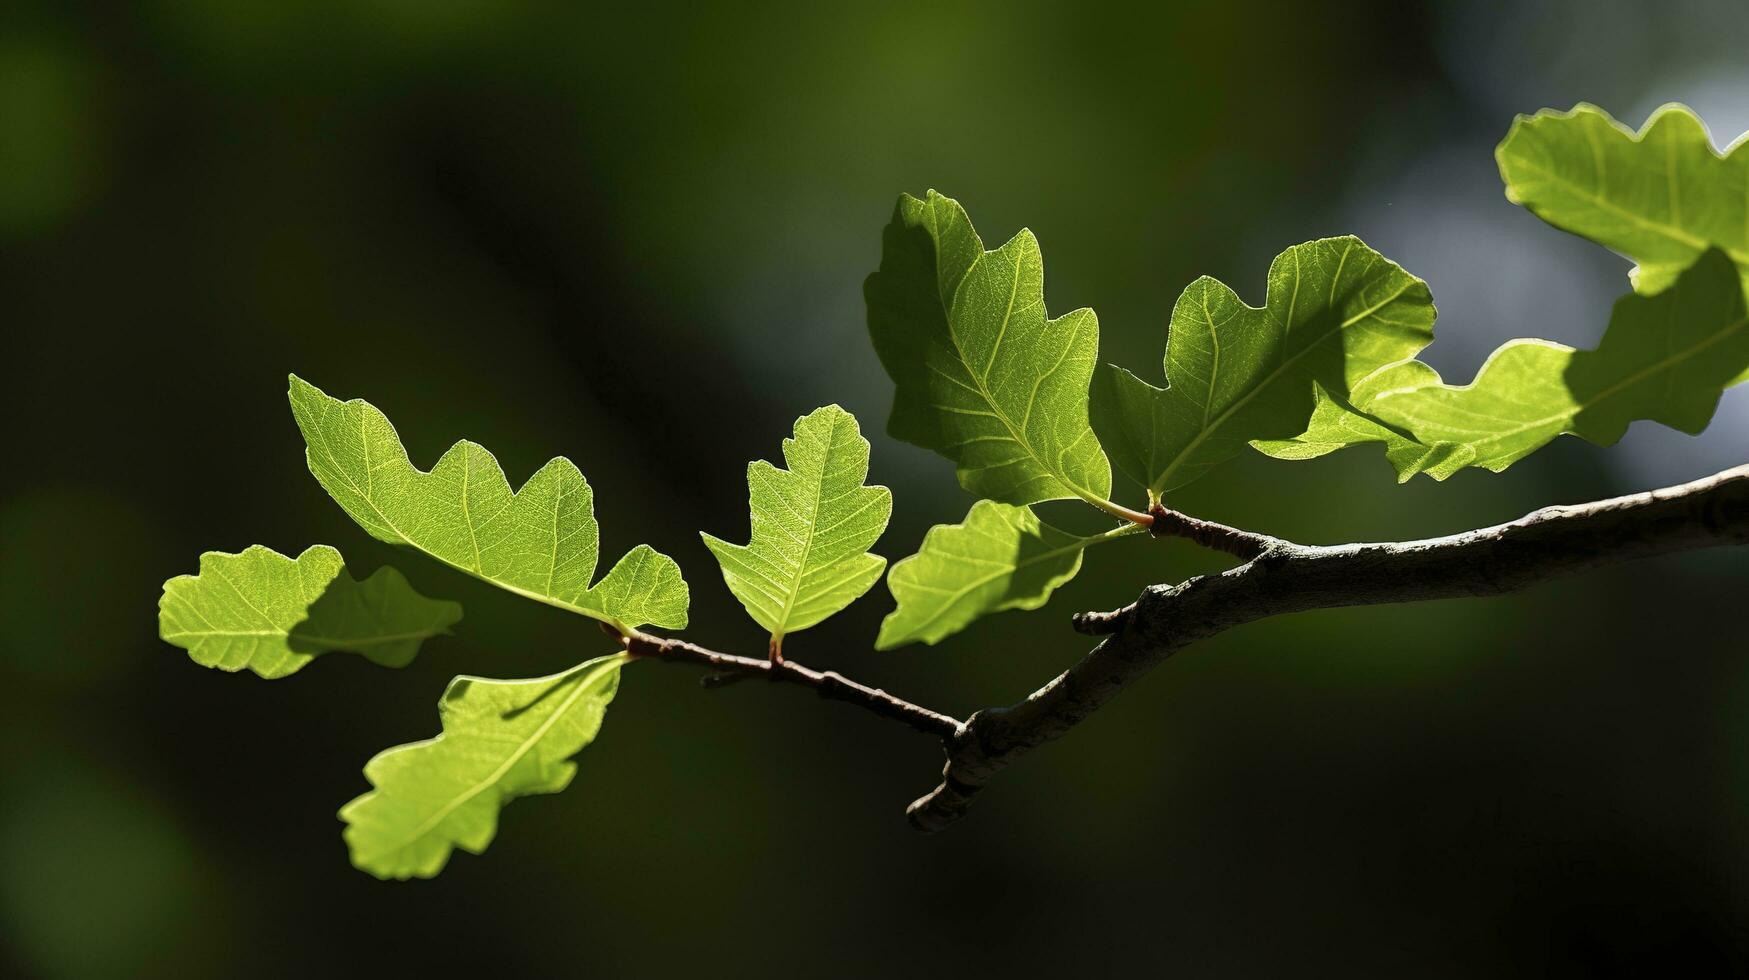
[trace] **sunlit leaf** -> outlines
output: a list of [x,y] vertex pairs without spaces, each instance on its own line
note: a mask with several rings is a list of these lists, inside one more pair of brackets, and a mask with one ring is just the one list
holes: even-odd
[[379,540],[407,545],[514,593],[626,628],[647,624],[679,629],[687,623],[688,589],[674,561],[642,544],[630,552],[594,587],[589,586],[597,564],[598,536],[591,488],[576,467],[562,456],[546,463],[514,494],[498,462],[485,448],[468,441],[457,442],[428,473],[413,467],[392,424],[378,409],[363,400],[339,401],[293,375],[289,393],[293,413],[306,441],[309,469],[353,519]]
[[344,833],[355,866],[381,878],[434,877],[444,866],[455,847],[478,855],[495,836],[501,809],[515,797],[561,792],[577,771],[570,758],[596,738],[607,706],[616,694],[624,653],[591,660],[556,675],[530,680],[499,680],[462,676],[451,682],[439,705],[443,732],[435,738],[388,749],[369,761],[363,772],[375,789],[348,803],[338,814],[348,825]]
[[1288,438],[1303,432],[1313,412],[1316,387],[1340,393],[1378,367],[1413,355],[1431,341],[1435,312],[1426,285],[1354,237],[1312,241],[1287,249],[1270,265],[1264,306],[1250,307],[1221,282],[1205,276],[1186,288],[1173,309],[1163,363],[1169,387],[1156,387],[1111,364],[1094,386],[1093,420],[1119,468],[1158,495],[1189,482],[1234,455],[1252,440]]
[[1423,471],[1440,480],[1468,464],[1500,471],[1566,432],[1600,445],[1614,444],[1634,419],[1654,420],[1692,435],[1709,424],[1723,388],[1749,366],[1749,324],[1738,274],[1722,251],[1712,248],[1661,294],[1624,296],[1615,305],[1609,326],[1596,351],[1582,351],[1540,340],[1513,340],[1493,353],[1470,385],[1449,386],[1428,366],[1412,360],[1382,370],[1357,387],[1350,413],[1326,397],[1308,432],[1295,440],[1259,446],[1273,455],[1301,459],[1357,442],[1381,441],[1403,479]]
[[754,620],[771,633],[775,645],[785,636],[821,622],[864,594],[879,579],[887,560],[868,551],[886,528],[893,503],[888,488],[865,486],[870,450],[852,414],[833,404],[796,420],[793,437],[782,441],[787,471],[762,460],[748,465],[751,534],[750,545],[735,545],[707,534],[701,536],[720,563],[726,583]]
[[310,546],[295,560],[257,544],[238,554],[211,552],[201,555],[199,575],[182,575],[166,581],[159,605],[160,637],[187,650],[195,663],[228,671],[248,669],[265,678],[280,678],[295,672],[321,653],[339,650],[357,652],[382,666],[401,667],[412,661],[423,639],[443,633],[462,617],[457,603],[426,598],[413,590],[399,572],[385,565],[360,583],[346,571],[340,552],[328,546]]
[[[1655,293],[1666,288],[1710,246],[1720,247],[1739,269],[1746,291],[1749,285],[1749,139],[1739,138],[1727,153],[1718,153],[1703,122],[1687,107],[1671,103],[1655,111],[1638,134],[1597,107],[1582,103],[1566,113],[1546,109],[1532,116],[1519,116],[1495,153],[1508,197],[1553,225],[1598,243],[1638,263],[1632,274],[1636,290]],[[1747,371],[1731,382],[1749,380]]]
[[1423,445],[1409,431],[1393,427],[1366,411],[1380,392],[1410,389],[1440,383],[1439,375],[1425,363],[1412,359],[1383,367],[1353,385],[1347,398],[1337,399],[1319,386],[1314,411],[1306,432],[1290,440],[1258,440],[1251,445],[1268,455],[1287,460],[1312,459],[1349,446],[1375,442],[1384,444],[1388,458],[1397,470],[1401,482],[1420,472],[1442,481],[1474,460],[1474,449],[1455,443]]
[[982,500],[974,504],[963,523],[930,528],[918,553],[895,563],[887,581],[898,608],[884,618],[875,647],[885,650],[917,642],[932,644],[960,630],[980,616],[1008,609],[1035,609],[1043,605],[1055,589],[1073,578],[1080,568],[1083,551],[1090,546],[1141,531],[1134,524],[1098,535],[1081,537],[1044,524],[1030,508]]
[[1048,320],[1044,300],[1042,261],[1035,236],[1025,229],[997,250],[987,252],[959,203],[930,190],[925,201],[903,195],[884,235],[882,264],[865,285],[870,333],[877,353],[897,388],[888,430],[894,437],[939,452],[956,463],[960,485],[981,497],[1019,504],[1062,498],[1104,499],[1110,492],[1110,466],[1088,422],[1088,388],[1098,353],[1098,323],[1093,311],[1084,308]]
[[1718,153],[1703,122],[1687,107],[1673,103],[1656,110],[1638,134],[1595,106],[1582,103],[1567,113],[1549,110],[1517,118],[1495,153],[1508,197],[1555,226],[1608,247],[1638,263],[1633,275],[1639,291],[1660,292],[1711,245],[1721,248],[1749,277],[1749,148],[1749,141],[1740,139],[1729,154]]

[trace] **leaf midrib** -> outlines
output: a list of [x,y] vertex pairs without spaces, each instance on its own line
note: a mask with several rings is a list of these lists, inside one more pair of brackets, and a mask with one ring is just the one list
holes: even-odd
[[[1101,500],[1100,496],[1070,480],[1063,471],[1046,463],[1028,440],[1024,439],[1004,410],[985,386],[985,379],[977,377],[953,327],[952,302],[943,304],[943,321],[958,361],[975,387],[975,391],[991,410],[991,415],[1003,424],[1011,439],[1050,477],[1077,496],[1089,501]],[[1012,313],[1014,293],[1018,291],[1019,265],[1016,261],[1009,303],[998,336],[1004,335]],[[994,254],[980,249],[980,253],[962,276],[954,291],[955,299],[972,271],[987,255]],[[1056,322],[1046,317],[1047,326]]]
[[820,479],[811,481],[813,492],[812,505],[806,523],[806,534],[802,543],[802,549],[794,568],[789,589],[776,624],[772,631],[773,640],[782,638],[807,569],[807,561],[815,538],[825,475],[828,471],[837,430],[837,422],[833,419],[826,443],[826,449],[820,465]]

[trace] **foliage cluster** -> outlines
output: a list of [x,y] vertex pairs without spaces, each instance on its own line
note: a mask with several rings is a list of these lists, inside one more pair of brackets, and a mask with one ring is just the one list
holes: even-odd
[[[1040,245],[1029,230],[988,251],[960,203],[937,193],[900,199],[865,291],[871,340],[896,389],[888,432],[952,460],[961,486],[976,498],[962,523],[938,526],[886,575],[895,604],[874,641],[880,650],[939,641],[991,612],[1041,607],[1095,545],[1142,536],[1173,492],[1248,448],[1290,461],[1378,442],[1401,481],[1423,473],[1439,481],[1468,466],[1500,471],[1565,433],[1608,446],[1636,419],[1695,433],[1707,426],[1723,389],[1749,379],[1749,149],[1716,152],[1702,123],[1683,106],[1665,106],[1636,134],[1591,105],[1518,118],[1496,153],[1508,197],[1551,224],[1616,251],[1638,264],[1596,350],[1519,338],[1494,351],[1467,385],[1450,385],[1417,357],[1433,339],[1435,309],[1426,284],[1353,236],[1294,244],[1270,264],[1260,307],[1211,277],[1190,283],[1172,309],[1160,385],[1099,359],[1098,320],[1091,309],[1048,315]],[[288,396],[316,480],[367,533],[520,595],[594,620],[623,642],[645,627],[685,628],[690,591],[675,560],[640,544],[597,579],[599,538],[591,486],[570,460],[555,457],[514,490],[488,449],[459,441],[427,471],[414,466],[386,415],[362,400],[342,401],[293,375]],[[531,681],[456,677],[440,699],[441,734],[379,753],[363,769],[372,788],[339,810],[354,865],[382,878],[432,877],[456,849],[483,851],[510,799],[563,790],[576,772],[570,758],[594,739],[631,655],[622,650]],[[335,549],[318,544],[292,559],[262,547],[201,556],[198,573],[164,583],[159,633],[202,665],[279,679],[336,650],[397,668],[462,618],[458,605],[421,596],[392,568],[356,580]],[[867,484],[870,448],[852,414],[833,404],[804,415],[782,445],[783,467],[759,460],[748,467],[750,534],[745,546],[703,534],[729,589],[770,637],[768,657],[781,660],[785,638],[821,622],[871,590],[887,567],[874,549],[892,513],[892,493]],[[1085,537],[1042,523],[1032,504],[1079,499],[1120,523]],[[1136,510],[1113,500],[1113,465],[1146,491]]]

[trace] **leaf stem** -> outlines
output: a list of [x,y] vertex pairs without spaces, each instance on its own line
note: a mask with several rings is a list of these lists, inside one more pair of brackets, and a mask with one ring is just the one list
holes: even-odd
[[1124,524],[1086,539],[1086,548],[1111,541],[1144,533],[1147,529],[1139,524]]
[[1134,510],[1093,494],[1083,494],[1083,499],[1092,506],[1118,519],[1130,522],[1141,527],[1150,527],[1155,519],[1148,513]]

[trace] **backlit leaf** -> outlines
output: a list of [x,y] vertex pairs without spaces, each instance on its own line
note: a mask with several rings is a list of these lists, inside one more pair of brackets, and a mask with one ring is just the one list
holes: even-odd
[[343,402],[292,375],[289,396],[294,415],[306,441],[308,466],[321,484],[355,521],[380,540],[411,546],[454,567],[520,595],[626,628],[649,624],[677,629],[687,624],[688,589],[675,562],[643,544],[633,549],[594,587],[589,586],[597,564],[598,536],[591,488],[576,467],[562,456],[546,463],[514,494],[498,462],[485,448],[468,441],[457,442],[428,473],[413,467],[390,420],[372,405],[360,399]]
[[[1569,112],[1545,110],[1533,116],[1519,116],[1495,153],[1508,197],[1553,225],[1600,244],[1639,263],[1631,274],[1637,291],[1654,293],[1666,288],[1711,245],[1721,248],[1737,267],[1749,292],[1749,139],[1740,136],[1727,153],[1718,153],[1703,122],[1688,107],[1670,103],[1654,112],[1638,135],[1595,106],[1582,103]],[[1732,379],[1731,385],[1749,380],[1749,370]]]
[[327,546],[312,546],[295,560],[258,544],[238,554],[211,552],[201,555],[199,575],[182,575],[166,581],[159,605],[160,637],[187,650],[195,663],[228,671],[248,669],[265,678],[280,678],[295,672],[321,653],[339,650],[356,652],[383,666],[400,667],[410,663],[425,638],[444,633],[462,617],[457,603],[426,598],[413,590],[399,572],[385,565],[360,583],[347,572],[339,551]]
[[782,441],[787,471],[762,460],[748,465],[751,534],[750,545],[735,545],[707,534],[700,535],[720,563],[726,583],[752,617],[780,643],[783,636],[819,623],[864,594],[879,579],[887,560],[868,551],[886,528],[892,506],[891,492],[883,486],[866,486],[870,449],[851,413],[833,404],[796,420],[793,437]]
[[1508,197],[1551,224],[1605,246],[1639,263],[1633,273],[1636,288],[1644,293],[1664,290],[1710,246],[1718,246],[1749,278],[1749,148],[1749,142],[1740,138],[1727,155],[1716,151],[1704,124],[1688,107],[1671,103],[1654,112],[1638,135],[1595,106],[1582,103],[1567,113],[1549,110],[1518,117],[1495,153]]
[[570,758],[596,738],[607,706],[616,694],[624,653],[593,659],[554,676],[528,680],[499,680],[462,676],[451,682],[439,705],[443,733],[432,739],[394,747],[375,756],[363,771],[375,789],[348,803],[338,814],[348,825],[344,833],[355,866],[381,878],[434,877],[444,866],[455,847],[478,855],[495,836],[501,809],[515,797],[561,792],[577,771]]
[[1337,399],[1319,386],[1314,411],[1306,432],[1290,440],[1256,440],[1252,445],[1269,456],[1290,460],[1312,459],[1352,445],[1374,442],[1384,443],[1388,459],[1397,469],[1400,482],[1422,472],[1442,481],[1474,460],[1474,450],[1457,443],[1423,445],[1408,431],[1387,425],[1383,420],[1366,412],[1380,392],[1407,389],[1440,383],[1439,375],[1425,363],[1412,359],[1385,366],[1355,384],[1346,399]]
[[1110,466],[1088,422],[1088,389],[1098,352],[1098,323],[1093,311],[1084,308],[1048,320],[1044,300],[1042,261],[1035,236],[1025,229],[997,250],[987,252],[959,203],[930,190],[925,201],[903,195],[884,235],[882,264],[865,285],[870,333],[877,353],[897,388],[887,431],[897,438],[940,453],[956,463],[960,485],[981,497],[1019,504],[1062,498],[1104,499],[1110,492]]
[[898,608],[884,619],[875,646],[882,651],[917,642],[932,644],[960,630],[980,616],[1008,609],[1035,609],[1043,605],[1055,589],[1073,578],[1080,568],[1083,551],[1090,546],[1142,531],[1132,524],[1101,534],[1082,538],[1043,523],[1030,508],[983,500],[974,504],[963,523],[930,528],[918,553],[895,563],[887,581]]
[[1600,445],[1614,444],[1633,420],[1650,419],[1691,434],[1701,432],[1711,420],[1722,389],[1749,366],[1749,324],[1738,273],[1722,251],[1712,248],[1666,291],[1653,295],[1630,294],[1619,299],[1598,349],[1586,352],[1541,340],[1513,340],[1492,353],[1471,385],[1449,386],[1427,365],[1411,360],[1383,369],[1357,387],[1350,413],[1326,396],[1308,432],[1295,440],[1258,447],[1273,455],[1301,459],[1357,442],[1382,441],[1402,479],[1423,471],[1440,480],[1469,464],[1498,472],[1566,432]]
[[1340,394],[1378,367],[1413,355],[1431,341],[1435,312],[1426,285],[1354,237],[1312,241],[1287,249],[1270,265],[1264,306],[1248,307],[1231,288],[1207,276],[1190,284],[1174,305],[1163,364],[1169,387],[1157,388],[1119,367],[1108,365],[1093,389],[1093,420],[1118,467],[1148,488],[1153,497],[1192,481],[1254,440],[1288,438],[1303,432],[1313,413],[1317,386]]

